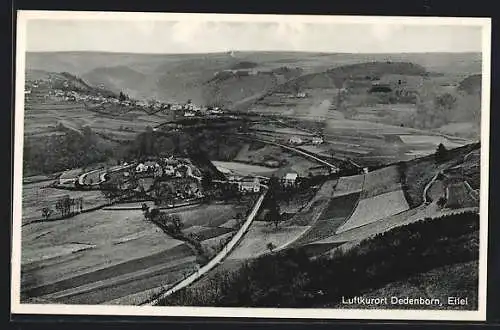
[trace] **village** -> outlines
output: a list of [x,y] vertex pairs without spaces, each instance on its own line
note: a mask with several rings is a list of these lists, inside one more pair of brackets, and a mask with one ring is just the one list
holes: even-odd
[[50,80],[27,80],[25,88],[25,102],[29,103],[35,100],[48,103],[52,102],[79,103],[89,104],[97,109],[102,109],[111,106],[117,106],[131,110],[138,109],[146,111],[147,113],[163,111],[171,111],[178,115],[185,117],[191,117],[207,115],[219,115],[224,113],[223,108],[216,106],[203,106],[196,104],[189,100],[185,103],[177,103],[173,102],[167,103],[154,99],[148,100],[136,100],[121,92],[117,95],[104,89],[104,86],[100,86],[91,93],[87,90],[79,90],[78,86],[74,86],[67,80],[60,82],[54,83]]

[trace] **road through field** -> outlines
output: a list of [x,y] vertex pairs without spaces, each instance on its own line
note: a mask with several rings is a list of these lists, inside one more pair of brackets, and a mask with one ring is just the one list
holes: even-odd
[[264,189],[264,190],[255,204],[246,221],[225,247],[212,259],[209,262],[194,273],[178,283],[168,290],[151,301],[146,302],[140,305],[156,305],[160,300],[185,287],[191,284],[203,276],[222,262],[223,259],[231,252],[248,230],[260,208],[261,205],[267,192],[268,186],[261,185]]

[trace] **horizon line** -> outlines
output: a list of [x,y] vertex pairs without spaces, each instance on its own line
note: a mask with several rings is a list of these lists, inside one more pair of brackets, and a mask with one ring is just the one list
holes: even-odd
[[232,52],[239,53],[298,53],[321,54],[332,54],[330,55],[339,54],[368,54],[373,55],[400,54],[472,54],[481,54],[483,51],[424,51],[420,52],[416,51],[386,52],[339,52],[317,51],[284,50],[232,50],[224,51],[202,52],[167,53],[159,52],[148,52],[118,51],[96,50],[38,50],[30,51],[26,50],[26,53],[95,53],[118,54],[150,55],[191,55],[214,54],[227,54]]

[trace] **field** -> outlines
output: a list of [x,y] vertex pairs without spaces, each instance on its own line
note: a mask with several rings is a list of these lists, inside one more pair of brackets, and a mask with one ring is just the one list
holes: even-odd
[[236,162],[232,162],[212,161],[212,162],[221,172],[226,173],[232,173],[246,176],[249,175],[270,176],[278,170],[275,168],[268,167],[256,165],[252,165],[243,163]]
[[353,194],[344,195],[331,199],[327,207],[324,209],[319,218],[312,226],[296,243],[298,245],[304,245],[314,241],[320,240],[334,234],[340,226],[342,226],[349,217],[355,208],[358,202],[360,194],[358,193],[351,193]]
[[309,160],[276,146],[257,143],[254,145],[246,145],[241,148],[237,155],[233,160],[233,162],[239,162],[250,163],[264,167],[270,163],[278,166],[279,167],[269,169],[268,173],[272,173],[278,177],[281,177],[285,175],[289,172],[294,172],[303,177],[307,177],[312,168],[318,166],[318,163]]
[[296,213],[293,217],[286,222],[286,226],[308,226],[312,224],[321,214],[328,204],[335,191],[338,180],[329,180],[322,184],[320,188],[315,195],[300,212]]
[[401,189],[400,179],[400,175],[397,166],[390,166],[370,172],[365,175],[365,179],[363,189],[362,198],[368,198],[376,196],[385,193]]
[[414,145],[423,145],[430,144],[435,146],[441,143],[447,148],[450,149],[456,148],[465,145],[462,143],[458,143],[452,140],[446,138],[442,136],[430,135],[419,135],[414,134],[410,135],[398,135],[404,143],[411,146]]
[[35,137],[41,134],[56,134],[56,126],[60,124],[69,129],[80,132],[84,126],[90,126],[94,132],[102,133],[111,138],[124,141],[133,140],[136,134],[145,130],[148,125],[152,127],[165,121],[161,116],[153,115],[148,115],[144,112],[131,112],[124,115],[113,115],[107,116],[90,111],[85,108],[83,104],[77,103],[65,102],[63,103],[35,103],[26,105],[24,125],[24,134],[28,137]]
[[276,249],[283,245],[296,238],[307,228],[303,226],[280,226],[276,229],[274,228],[274,224],[268,222],[254,221],[250,227],[248,232],[238,246],[228,257],[229,260],[238,259],[248,259],[255,258],[263,254],[270,252],[268,245],[270,242]]
[[62,221],[32,224],[22,228],[22,299],[36,297],[51,301],[69,303],[89,303],[97,304],[146,290],[175,281],[193,269],[195,262],[195,257],[191,249],[182,242],[168,237],[153,224],[145,221],[141,211],[105,211],[101,210],[83,214]]
[[377,221],[401,212],[406,211],[409,207],[402,190],[396,190],[369,198],[360,200],[355,210],[347,222],[338,228],[337,234],[339,233]]
[[57,200],[65,196],[69,196],[71,198],[83,198],[83,210],[105,204],[107,201],[103,194],[99,191],[71,191],[47,187],[48,182],[38,182],[40,183],[25,184],[23,185],[22,208],[22,218],[23,224],[34,220],[43,218],[41,212],[44,207],[50,207],[54,212],[52,216],[53,217],[59,216],[55,207]]
[[429,188],[427,192],[429,197],[431,201],[438,201],[439,199],[440,198],[445,196],[446,192],[445,186],[442,180],[435,180],[431,186]]
[[335,197],[361,192],[363,188],[365,177],[364,175],[356,175],[354,176],[340,177],[336,186],[334,192]]
[[173,210],[164,210],[166,213],[179,215],[184,225],[184,230],[187,230],[193,226],[218,227],[235,217],[238,212],[244,214],[247,209],[244,205],[220,204],[211,204],[209,205],[189,206],[183,207]]
[[473,196],[471,192],[466,186],[463,181],[458,183],[450,184],[447,188],[447,200],[446,207],[454,209],[458,208],[469,207],[473,207],[478,206],[478,200]]

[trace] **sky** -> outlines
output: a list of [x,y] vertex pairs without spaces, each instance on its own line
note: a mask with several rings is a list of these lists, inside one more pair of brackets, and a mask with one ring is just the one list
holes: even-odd
[[362,23],[281,21],[219,21],[213,18],[208,20],[146,20],[70,19],[31,19],[27,21],[26,34],[26,51],[96,51],[146,53],[201,53],[233,51],[292,51],[366,53],[433,52],[480,52],[482,47],[481,40],[481,27],[462,24],[449,25],[421,25],[409,24],[399,21],[395,23]]

